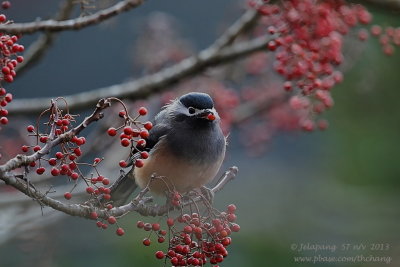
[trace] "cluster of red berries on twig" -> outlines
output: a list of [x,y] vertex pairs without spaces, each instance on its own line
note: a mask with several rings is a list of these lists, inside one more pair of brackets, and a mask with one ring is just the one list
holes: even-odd
[[156,258],[164,260],[174,266],[203,266],[208,262],[213,265],[221,263],[228,255],[227,247],[231,244],[231,233],[240,231],[240,226],[235,223],[236,219],[235,211],[237,207],[233,204],[228,205],[226,211],[220,212],[208,205],[205,205],[205,210],[201,212],[198,206],[193,207],[189,206],[189,213],[184,213],[184,207],[180,205],[182,199],[186,196],[180,196],[180,193],[174,193],[171,202],[174,206],[179,206],[180,215],[174,218],[170,215],[165,219],[167,230],[161,228],[160,223],[152,223],[140,221],[137,222],[137,227],[149,233],[148,236],[142,240],[143,246],[150,246],[154,238],[159,243],[164,243],[168,237],[168,248],[164,251],[160,250],[154,253]]
[[139,107],[137,116],[133,118],[127,114],[126,109],[119,112],[119,117],[124,118],[124,123],[118,127],[111,127],[107,130],[108,136],[116,136],[121,129],[121,133],[119,134],[120,142],[121,146],[126,147],[130,147],[130,153],[128,159],[119,161],[119,166],[123,168],[127,167],[130,159],[136,152],[140,152],[140,157],[136,158],[134,162],[135,167],[141,168],[144,164],[143,159],[147,159],[149,155],[148,151],[143,151],[146,145],[146,141],[145,139],[149,137],[149,131],[153,126],[150,121],[142,122],[138,120],[139,117],[147,115],[148,111],[145,107]]
[[[370,29],[371,35],[375,37],[379,37],[379,42],[382,46],[382,49],[385,54],[389,56],[393,55],[394,51],[394,46],[400,46],[400,28],[389,27],[383,28],[381,26],[377,25],[373,25]],[[360,40],[363,35],[360,31]],[[364,35],[368,35],[365,31]]]
[[[250,2],[251,6],[257,9],[262,16],[261,22],[265,31],[278,37],[268,43],[268,49],[275,52],[274,69],[286,80],[283,84],[284,89],[289,92],[298,89],[290,101],[293,109],[304,111],[300,123],[302,128],[307,131],[315,130],[315,116],[334,106],[330,92],[331,88],[343,80],[343,75],[337,68],[343,61],[343,45],[344,37],[353,27],[370,23],[372,16],[363,6],[351,4],[341,1],[288,0],[283,2],[279,5],[266,3],[261,4]],[[327,126],[326,122],[322,121],[317,123],[320,129],[325,129]]]
[[[19,36],[15,35],[10,35],[0,32],[0,66],[1,70],[0,77],[0,85],[2,81],[12,83],[17,74],[15,69],[19,63],[24,62],[24,57],[18,54],[24,51],[24,46],[19,44],[18,45]],[[12,101],[12,94],[7,92],[5,88],[0,88],[0,124],[5,125],[8,123],[8,117],[7,119],[8,112],[5,108],[8,103]],[[6,24],[11,23],[4,14],[0,14],[0,24]],[[9,1],[3,1],[0,6],[4,9],[8,9],[11,5]]]
[[6,89],[4,88],[0,88],[0,124],[5,125],[8,123],[8,117],[7,119],[8,111],[5,107],[12,101],[13,97],[11,93],[7,93]]
[[[37,175],[43,175],[48,170],[51,176],[58,176],[65,175],[71,180],[77,182],[79,178],[83,179],[88,186],[86,191],[90,194],[98,195],[102,193],[105,194],[105,198],[110,197],[108,194],[110,189],[102,187],[110,184],[110,180],[104,177],[99,174],[96,167],[103,159],[95,158],[92,163],[79,162],[79,158],[83,155],[82,147],[86,142],[86,138],[73,135],[72,138],[61,139],[61,143],[55,144],[57,150],[51,154],[49,158],[42,156],[38,160],[30,162],[30,167],[35,169]],[[67,111],[65,115],[63,110],[57,108],[53,108],[42,112],[35,127],[29,124],[26,129],[30,136],[34,137],[35,141],[33,145],[22,145],[21,150],[25,153],[41,151],[45,146],[52,146],[52,142],[57,138],[68,133],[76,122],[75,117]],[[80,168],[83,166],[90,166],[95,170],[96,175],[92,174],[90,177],[84,175]],[[72,190],[76,187],[74,186],[71,191],[64,194],[64,198],[68,200],[72,198]],[[41,126],[42,118],[48,115],[48,119]],[[95,185],[99,183],[103,186]],[[95,186],[95,188],[90,187]]]

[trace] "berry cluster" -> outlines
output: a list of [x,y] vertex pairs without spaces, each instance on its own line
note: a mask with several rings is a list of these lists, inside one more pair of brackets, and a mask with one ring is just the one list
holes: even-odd
[[[30,162],[30,167],[35,168],[38,175],[43,175],[48,169],[50,176],[56,176],[65,175],[71,180],[76,182],[80,178],[84,180],[87,184],[96,186],[96,189],[88,187],[86,191],[91,194],[98,195],[103,192],[107,198],[110,189],[97,186],[96,183],[100,183],[103,185],[109,185],[110,180],[98,174],[96,167],[103,159],[95,158],[92,163],[88,163],[78,162],[78,159],[83,155],[82,147],[86,142],[86,138],[74,135],[73,137],[64,139],[58,144],[57,149],[49,158],[41,157],[36,161]],[[47,144],[49,147],[54,140],[72,129],[75,122],[75,116],[68,113],[63,115],[63,111],[58,109],[53,109],[50,113],[47,122],[43,123],[46,125],[44,132],[39,126],[28,125],[26,129],[30,136],[34,136],[36,140],[34,145],[21,145],[22,152],[27,153],[32,151],[37,152],[43,149]],[[95,177],[85,177],[80,169],[82,165],[88,165],[95,169],[98,175]],[[66,192],[63,196],[68,200],[72,198],[72,192]],[[42,113],[40,117],[44,117],[46,113]]]
[[107,131],[109,136],[116,136],[119,130],[122,130],[119,136],[121,146],[126,147],[131,147],[130,154],[127,160],[121,160],[118,165],[123,168],[128,166],[129,159],[133,158],[133,156],[136,152],[140,152],[140,157],[136,158],[134,163],[136,167],[141,168],[144,164],[143,159],[147,159],[149,155],[148,151],[143,151],[146,146],[146,140],[149,136],[149,131],[153,126],[150,121],[144,122],[144,123],[138,120],[139,117],[147,115],[148,111],[145,107],[140,107],[138,110],[138,115],[133,118],[127,114],[126,109],[119,112],[119,117],[124,118],[124,123],[120,126],[116,128],[111,126]]
[[[86,142],[86,137],[76,135],[87,125],[83,123],[76,125],[76,116],[69,113],[67,105],[66,112],[58,108],[57,101],[66,101],[62,98],[57,98],[53,103],[52,107],[41,113],[40,117],[38,118],[36,126],[32,125],[27,126],[26,130],[30,136],[35,138],[34,145],[22,145],[21,149],[23,153],[40,153],[38,159],[29,163],[29,167],[35,170],[37,175],[42,175],[48,172],[49,176],[67,176],[70,181],[75,181],[72,189],[64,194],[65,200],[70,200],[73,196],[72,192],[76,187],[77,184],[80,180],[86,184],[86,192],[90,197],[86,203],[94,206],[88,217],[96,221],[96,225],[100,228],[107,229],[109,225],[117,225],[116,234],[120,236],[124,234],[124,230],[118,226],[117,219],[113,216],[107,214],[113,207],[110,201],[111,199],[110,179],[100,174],[98,170],[98,165],[102,162],[103,158],[95,158],[90,162],[84,162],[83,157],[82,147]],[[138,118],[147,114],[147,110],[143,107],[139,109],[137,116],[133,119],[129,116],[125,104],[120,100],[113,97],[108,100],[113,100],[118,102],[123,105],[124,110],[119,112],[119,116],[125,120],[124,125],[116,129],[112,128],[108,129],[108,134],[114,136],[120,128],[124,130],[121,136],[121,143],[124,147],[124,140],[126,139],[130,142],[135,142],[136,146],[145,145],[145,140],[149,135],[148,131],[153,125],[149,122],[140,122]],[[134,164],[138,167],[143,166],[143,161],[138,158]],[[85,176],[83,168],[87,169],[88,166],[94,171]],[[149,157],[147,152],[143,150],[140,154],[142,159]],[[103,209],[101,219],[98,215],[96,209]],[[120,162],[122,168],[127,166]],[[51,150],[55,150],[54,152],[50,153]],[[131,126],[135,126],[134,130]],[[140,131],[136,129],[140,127]],[[95,116],[94,113],[90,116]]]
[[2,88],[0,88],[0,124],[5,125],[9,122],[8,121],[7,114],[8,116],[8,110],[4,108],[12,101],[13,97],[11,93],[7,93],[6,89]]
[[170,217],[166,219],[167,230],[161,229],[160,223],[145,223],[142,221],[137,221],[137,227],[150,233],[143,241],[143,245],[147,246],[151,245],[152,236],[153,234],[159,243],[164,243],[166,235],[168,234],[169,240],[168,249],[165,251],[157,251],[154,256],[158,259],[168,260],[174,266],[203,266],[208,262],[211,264],[220,264],[228,255],[227,246],[231,245],[231,233],[240,231],[240,226],[234,222],[236,221],[236,205],[230,204],[225,212],[218,212],[210,207],[206,211],[203,216],[198,212],[193,212],[182,214],[175,218]]
[[[394,52],[394,46],[400,46],[400,28],[387,27],[383,30],[382,27],[378,25],[374,25],[370,27],[371,35],[375,37],[379,37],[379,41],[382,46],[382,50],[386,55],[391,56]],[[365,31],[360,31],[359,36],[360,39],[365,38],[365,40],[368,36],[368,33]]]
[[[303,129],[311,132],[315,127],[314,117],[333,106],[333,102],[330,91],[332,87],[343,80],[343,74],[336,69],[344,60],[342,50],[344,36],[353,28],[359,24],[368,24],[371,20],[371,14],[361,5],[352,5],[342,1],[288,0],[278,5],[266,3],[262,4],[251,2],[252,7],[257,8],[262,17],[262,24],[267,32],[278,36],[275,40],[268,42],[268,50],[275,51],[274,70],[286,79],[282,87],[287,91],[292,91],[298,87],[298,93],[290,101],[291,106],[295,109],[305,110],[304,115],[300,122]],[[323,130],[327,123],[318,123]]]
[[[15,35],[11,35],[0,33],[0,66],[1,70],[0,77],[0,85],[2,81],[10,83],[12,82],[16,76],[16,71],[15,69],[18,64],[24,61],[24,57],[17,54],[24,51],[24,46],[17,43],[19,38],[19,37]],[[7,119],[8,112],[5,108],[8,103],[12,101],[12,94],[7,92],[5,88],[0,88],[0,124],[4,125],[8,123],[8,117]],[[10,23],[7,18],[4,14],[0,14],[0,24],[6,24]],[[4,9],[8,9],[11,5],[9,1],[3,1],[0,6]]]

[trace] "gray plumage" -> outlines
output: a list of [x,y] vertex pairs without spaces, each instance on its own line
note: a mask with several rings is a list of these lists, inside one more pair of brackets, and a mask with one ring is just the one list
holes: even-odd
[[[150,186],[151,193],[162,194],[169,188],[174,188],[182,193],[202,186],[214,178],[220,167],[225,155],[226,140],[220,127],[220,119],[210,96],[206,94],[193,92],[182,96],[164,107],[155,118],[154,125],[146,142],[145,150],[149,151],[150,155],[144,162],[144,166],[133,170],[132,174],[118,180],[116,185],[111,189],[112,200],[121,202],[121,195],[126,195],[128,183],[123,180],[133,178],[141,188],[147,185],[151,175],[165,176],[168,186],[160,180],[152,182]],[[120,194],[123,190],[124,194]]]

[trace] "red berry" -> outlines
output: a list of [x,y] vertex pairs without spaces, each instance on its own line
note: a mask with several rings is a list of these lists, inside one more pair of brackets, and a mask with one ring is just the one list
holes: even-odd
[[11,93],[7,93],[5,97],[5,101],[9,102],[8,103],[12,101],[13,97]]
[[0,123],[4,125],[8,124],[8,118],[6,117],[1,117],[0,119]]
[[124,127],[123,131],[126,135],[130,135],[134,132],[133,131],[132,127],[128,126],[125,126],[127,127]]
[[94,193],[94,189],[92,187],[88,187],[87,186],[86,191],[88,194],[93,194]]
[[179,261],[177,257],[172,257],[170,261],[172,262],[170,263],[174,266],[177,266],[179,262]]
[[159,259],[163,259],[165,256],[164,252],[160,251],[157,251],[155,254],[156,258]]
[[168,218],[167,221],[167,225],[170,227],[174,225],[174,219],[172,218]]
[[143,167],[144,165],[144,164],[143,160],[139,159],[136,159],[135,162],[135,166],[139,168]]
[[4,14],[0,14],[0,22],[5,22],[6,20],[6,16]]
[[35,129],[33,125],[29,125],[28,127],[27,125],[27,131],[30,132],[34,132],[34,128]]
[[40,150],[42,148],[38,145],[37,145],[33,147],[34,152],[36,152]]
[[149,153],[146,151],[144,151],[140,153],[142,159],[147,159],[149,157]]
[[89,214],[89,215],[91,219],[97,219],[98,218],[98,214],[94,211]]
[[137,147],[145,147],[146,145],[146,141],[143,139],[139,139],[137,142]]
[[62,152],[57,152],[55,155],[57,159],[62,159],[63,157],[64,156]]
[[231,213],[227,215],[227,220],[230,222],[234,222],[236,219],[236,215],[232,213]]
[[121,141],[121,145],[125,147],[129,146],[131,143],[129,139],[125,138],[124,137]]
[[40,175],[44,173],[45,172],[45,168],[43,167],[39,167],[36,171],[36,173]]
[[79,174],[75,172],[72,172],[70,176],[72,180],[77,180],[79,176]]
[[123,160],[119,161],[119,166],[123,168],[125,168],[127,166],[127,162]]
[[24,57],[22,56],[17,56],[16,60],[17,60],[18,63],[22,63],[24,61]]
[[60,174],[60,170],[54,167],[51,169],[51,174],[54,176],[58,176]]
[[1,5],[3,9],[7,9],[11,7],[11,3],[8,1],[3,1]]
[[138,228],[143,228],[144,226],[144,222],[142,221],[138,221],[136,225],[137,225]]
[[161,243],[165,242],[165,238],[163,237],[159,237],[158,240],[159,243]]
[[21,147],[21,150],[24,152],[28,152],[29,148],[28,146],[24,145]]
[[119,111],[119,115],[118,113],[119,117],[121,117],[122,118],[126,116],[126,112],[123,110]]
[[77,157],[78,155],[78,157],[82,155],[81,149],[78,147],[74,149],[74,153],[75,153]]
[[229,204],[231,205],[228,205],[227,209],[228,213],[234,213],[236,210],[237,209],[235,205],[233,204]]
[[66,192],[64,195],[64,198],[68,200],[70,200],[72,198],[72,194],[70,192]]
[[149,132],[147,130],[143,130],[139,132],[141,133],[140,134],[141,138],[145,138],[144,139],[149,137]]
[[125,232],[123,228],[117,228],[116,233],[118,236],[121,236],[125,234]]
[[156,223],[153,223],[152,226],[152,230],[154,231],[158,231],[160,228],[160,224]]
[[138,113],[142,116],[146,115],[148,112],[146,108],[144,107],[140,107],[138,111]]
[[233,232],[239,232],[240,228],[241,227],[237,224],[233,223],[230,228],[232,231]]
[[213,121],[217,118],[216,117],[214,114],[208,114],[207,117],[208,120]]
[[107,222],[108,220],[109,224],[115,224],[117,220],[116,219],[114,216],[110,216],[109,218],[108,216]]
[[13,82],[13,80],[14,80],[12,75],[9,74],[4,76],[4,80],[9,83]]
[[186,226],[185,226],[183,230],[185,231],[183,232],[190,233],[192,232],[192,227],[188,225]]
[[143,245],[148,246],[150,246],[151,242],[149,238],[145,238],[143,241]]
[[153,125],[151,122],[147,122],[144,124],[144,128],[148,130],[152,129]]
[[6,75],[10,73],[10,71],[11,71],[9,67],[5,66],[2,68],[2,73]]
[[152,230],[152,224],[148,223],[145,223],[144,225],[144,229],[145,231],[149,231]]
[[106,185],[110,184],[110,180],[108,178],[104,178],[102,182],[104,184],[102,185]]
[[118,133],[117,132],[115,128],[109,128],[107,131],[108,135],[113,136],[114,136]]

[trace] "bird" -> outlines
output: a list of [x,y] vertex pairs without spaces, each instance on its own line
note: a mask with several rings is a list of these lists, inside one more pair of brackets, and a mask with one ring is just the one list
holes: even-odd
[[[134,166],[127,174],[122,173],[111,187],[111,199],[115,205],[121,205],[125,203],[130,195],[138,187],[143,188],[149,185],[150,194],[162,195],[172,190],[182,193],[186,193],[192,190],[203,187],[216,176],[224,160],[227,142],[221,127],[221,120],[214,106],[213,100],[208,94],[199,92],[190,92],[179,97],[163,107],[155,117],[153,126],[149,133],[144,150],[149,152],[149,157],[143,160],[143,166],[139,168]],[[132,163],[138,156],[138,152],[132,156]],[[161,179],[154,179],[149,183],[152,176],[163,178]]]

